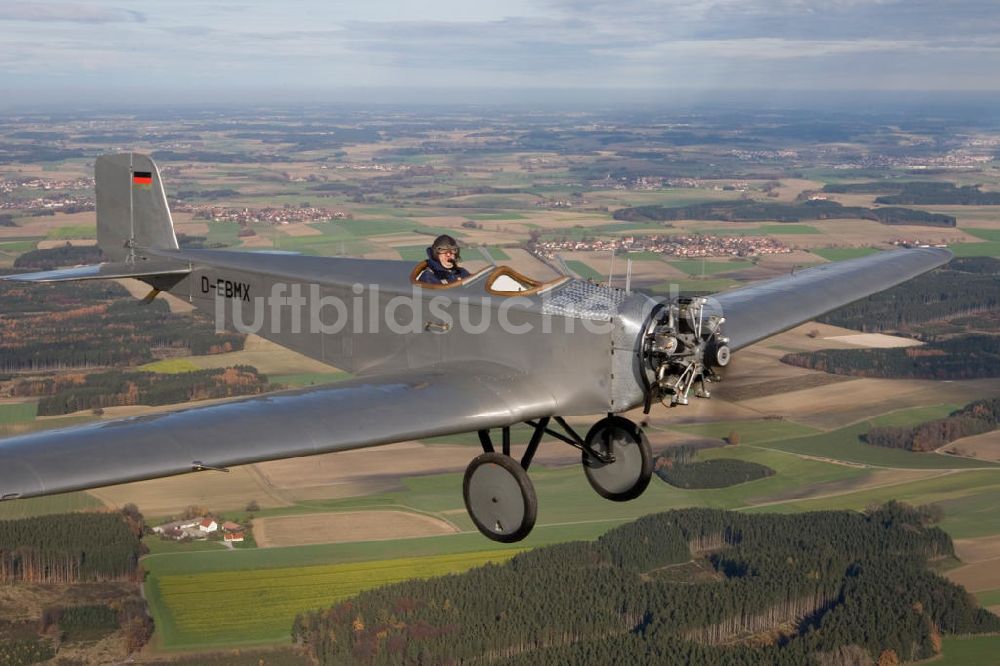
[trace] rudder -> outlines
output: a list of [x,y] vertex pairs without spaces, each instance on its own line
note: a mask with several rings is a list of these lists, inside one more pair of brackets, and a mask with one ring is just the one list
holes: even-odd
[[178,249],[178,244],[158,168],[150,156],[140,153],[117,153],[98,157],[95,163],[95,179],[98,246],[109,261],[127,261],[133,253],[132,248]]

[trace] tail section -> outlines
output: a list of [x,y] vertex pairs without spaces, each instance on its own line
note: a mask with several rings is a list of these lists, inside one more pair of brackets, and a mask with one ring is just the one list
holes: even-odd
[[102,264],[22,274],[0,276],[0,280],[10,280],[30,282],[55,282],[132,277],[144,280],[154,287],[150,300],[161,289],[169,289],[191,271],[185,262],[164,258],[143,256],[142,249],[177,249],[178,245],[158,169],[150,157],[139,153],[121,153],[101,156],[95,162],[98,244],[107,260]]
[[128,261],[134,255],[134,248],[177,249],[178,245],[158,168],[149,156],[138,153],[118,153],[98,157],[95,164],[95,173],[98,245],[108,260],[114,262]]

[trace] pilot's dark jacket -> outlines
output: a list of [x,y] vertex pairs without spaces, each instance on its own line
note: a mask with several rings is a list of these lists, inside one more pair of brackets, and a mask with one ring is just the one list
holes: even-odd
[[470,275],[469,271],[455,264],[451,269],[445,267],[435,258],[431,247],[426,249],[427,255],[427,267],[418,275],[417,281],[429,284],[449,284]]

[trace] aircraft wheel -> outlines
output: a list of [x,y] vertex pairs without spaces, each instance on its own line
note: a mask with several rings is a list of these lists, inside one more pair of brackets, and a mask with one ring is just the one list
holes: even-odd
[[526,472],[517,461],[508,456],[495,452],[481,454],[470,463],[465,473],[463,487],[463,496],[468,513],[481,533],[493,540],[506,543],[520,541],[528,535],[534,526],[537,514],[537,500],[533,486]]
[[605,439],[610,428],[610,452],[614,457],[614,461],[609,463],[603,461],[584,451],[582,462],[587,479],[596,492],[605,498],[614,501],[627,501],[637,498],[645,491],[651,478],[653,467],[652,452],[648,441],[641,428],[626,418],[614,416],[603,419],[594,425],[587,434],[585,442],[589,448],[599,452],[605,452]]

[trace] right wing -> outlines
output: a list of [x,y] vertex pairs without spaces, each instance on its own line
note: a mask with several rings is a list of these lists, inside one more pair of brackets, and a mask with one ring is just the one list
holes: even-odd
[[0,499],[12,499],[88,488],[275,459],[310,455],[440,435],[470,432],[502,426],[556,413],[557,401],[534,377],[494,364],[471,362],[406,372],[391,377],[379,376],[353,379],[325,386],[270,394],[218,404],[37,433],[0,440]]
[[953,256],[948,249],[927,247],[883,252],[856,259],[822,265],[713,296],[726,320],[723,331],[730,340],[729,347],[734,351],[808,321],[840,307],[892,287],[948,262]]

